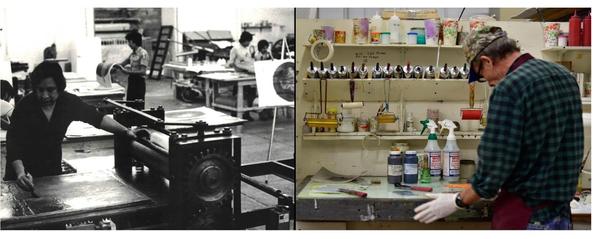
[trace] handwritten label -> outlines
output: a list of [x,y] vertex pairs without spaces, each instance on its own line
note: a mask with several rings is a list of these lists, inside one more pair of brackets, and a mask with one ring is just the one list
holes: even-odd
[[357,52],[354,54],[354,58],[356,62],[361,63],[367,63],[376,62],[382,57],[387,55],[388,54],[384,51],[377,50],[373,51],[363,51]]

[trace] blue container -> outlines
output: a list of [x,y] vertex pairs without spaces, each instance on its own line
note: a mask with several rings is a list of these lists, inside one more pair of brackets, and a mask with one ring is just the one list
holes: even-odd
[[403,173],[404,172],[403,167],[403,156],[400,151],[390,151],[390,155],[388,157],[388,174],[387,172],[388,178],[388,184],[402,183]]
[[404,157],[404,173],[403,175],[404,179],[404,183],[409,184],[416,184],[418,181],[418,159],[416,151],[406,151],[406,153]]

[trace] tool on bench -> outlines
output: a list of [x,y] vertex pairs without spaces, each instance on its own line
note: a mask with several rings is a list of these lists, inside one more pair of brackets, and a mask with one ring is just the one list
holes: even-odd
[[426,192],[432,192],[432,188],[430,187],[416,186],[406,185],[399,183],[394,183],[395,187],[404,188],[409,188],[410,190]]
[[342,188],[338,188],[338,191],[341,192],[352,195],[354,195],[358,196],[362,198],[366,198],[368,194],[365,192],[358,191],[349,189]]

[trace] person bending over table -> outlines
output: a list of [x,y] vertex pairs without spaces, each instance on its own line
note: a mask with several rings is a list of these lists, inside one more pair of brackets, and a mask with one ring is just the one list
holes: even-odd
[[94,107],[85,103],[77,96],[65,91],[66,81],[59,64],[52,62],[42,62],[31,72],[31,80],[33,91],[18,102],[12,115],[11,127],[7,133],[7,159],[5,180],[17,180],[17,184],[23,189],[30,191],[34,188],[34,178],[61,174],[62,151],[61,144],[67,129],[72,121],[82,121],[104,130],[132,138],[136,137],[133,131],[125,127],[110,117],[101,113]]

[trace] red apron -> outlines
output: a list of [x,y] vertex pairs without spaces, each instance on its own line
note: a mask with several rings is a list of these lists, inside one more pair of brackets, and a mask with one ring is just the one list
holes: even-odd
[[508,192],[502,188],[494,204],[492,223],[492,230],[523,230],[527,229],[528,223],[534,210],[527,206],[522,199],[516,194]]
[[555,202],[550,201],[546,201],[532,208],[527,206],[520,196],[514,193],[509,192],[502,188],[497,198],[494,202],[494,205],[492,221],[492,229],[497,230],[523,230],[527,229],[531,216],[535,210],[539,210],[551,206],[556,205]]

